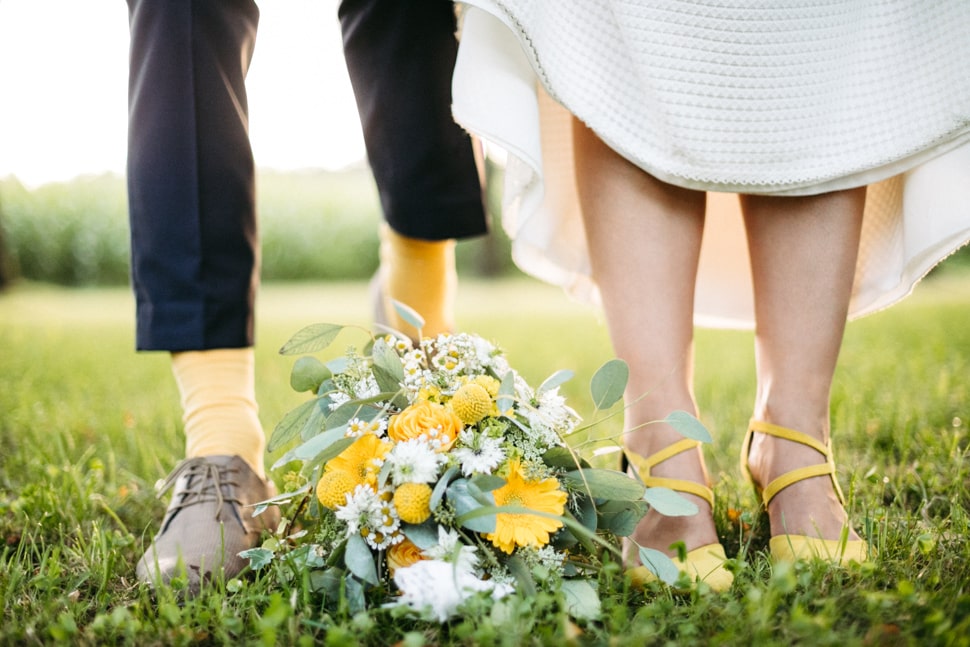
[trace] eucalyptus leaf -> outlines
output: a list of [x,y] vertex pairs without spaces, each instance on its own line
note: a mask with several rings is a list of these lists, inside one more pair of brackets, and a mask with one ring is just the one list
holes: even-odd
[[[496,518],[494,514],[485,514],[477,515],[469,514],[486,507],[472,494],[469,488],[469,482],[465,479],[461,478],[453,481],[447,490],[447,497],[454,507],[459,524],[476,532],[490,533],[495,531],[496,525]],[[494,499],[490,504],[494,508]],[[485,496],[490,497],[487,493]]]
[[644,485],[620,471],[596,468],[596,469],[573,470],[564,475],[564,479],[574,487],[588,493],[592,498],[637,501],[642,498],[645,490]]
[[379,388],[384,392],[400,392],[404,379],[404,370],[402,360],[393,349],[382,339],[377,339],[374,344],[372,354],[373,362],[372,371]]
[[346,601],[348,613],[355,615],[366,611],[367,604],[365,593],[365,588],[362,582],[354,578],[346,578],[344,585],[344,593]]
[[[356,439],[346,437],[346,425],[316,435],[289,451],[274,463],[273,470],[294,460],[309,461],[316,459],[326,450],[336,444],[341,445],[337,454],[352,443]],[[349,440],[348,444],[340,442],[344,440]]]
[[318,403],[318,398],[303,403],[287,413],[283,417],[275,427],[267,447],[268,451],[272,452],[298,437],[305,424],[310,418]]
[[513,371],[509,371],[502,377],[496,401],[497,407],[500,413],[505,414],[511,410],[514,404],[515,382],[515,376]]
[[316,358],[311,356],[302,356],[295,361],[290,373],[290,384],[293,389],[298,392],[302,392],[309,391],[316,392],[320,385],[333,375],[322,362]]
[[374,557],[367,543],[358,533],[349,536],[347,543],[345,555],[345,564],[351,573],[365,582],[375,585],[379,583]]
[[596,590],[588,580],[582,579],[564,579],[561,584],[561,588],[565,597],[567,611],[570,616],[578,620],[595,621],[600,617],[602,610],[601,602]]
[[425,326],[425,321],[418,312],[409,306],[402,302],[392,299],[391,301],[396,313],[408,324],[420,331]]
[[643,500],[659,513],[668,516],[689,516],[697,514],[698,510],[697,505],[672,489],[661,487],[652,487],[647,489],[643,496]]
[[647,504],[643,501],[617,501],[604,502],[598,506],[599,519],[601,528],[610,532],[619,537],[627,537],[631,535],[640,521],[647,512]]
[[435,485],[429,504],[429,508],[433,511],[437,508],[449,485],[459,471],[458,467],[453,466],[448,468]]
[[663,421],[670,425],[682,435],[688,438],[708,443],[712,443],[713,439],[706,427],[693,415],[685,411],[677,410],[668,415]]
[[659,551],[654,549],[640,546],[638,551],[640,562],[644,566],[666,584],[672,585],[679,579],[680,573],[676,565],[671,558]]
[[283,346],[280,350],[280,354],[287,355],[313,353],[324,349],[330,345],[339,333],[345,326],[335,324],[320,323],[307,326],[295,333]]
[[425,550],[437,545],[439,540],[438,527],[437,523],[430,519],[422,524],[402,524],[402,532],[411,542],[421,550]]
[[485,474],[476,474],[469,479],[472,484],[482,492],[489,492],[499,488],[506,484],[506,480],[503,478],[495,475]]
[[558,371],[545,380],[537,389],[537,393],[541,394],[554,389],[571,379],[574,375],[573,371],[566,369]]
[[581,467],[585,468],[590,467],[589,463],[566,447],[553,447],[546,451],[542,457],[544,463],[549,467],[567,470],[574,470]]
[[597,410],[604,410],[610,408],[618,401],[622,399],[629,377],[629,366],[621,359],[612,359],[598,369],[591,380],[590,389],[593,401]]

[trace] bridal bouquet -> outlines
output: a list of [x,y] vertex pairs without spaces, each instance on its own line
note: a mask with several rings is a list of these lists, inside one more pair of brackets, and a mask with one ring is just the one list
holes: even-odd
[[[594,617],[598,609],[597,573],[605,559],[620,560],[616,539],[630,534],[647,509],[646,487],[619,471],[593,468],[566,444],[581,421],[559,393],[559,386],[572,375],[562,370],[534,389],[511,367],[502,352],[487,340],[471,334],[438,335],[415,346],[407,337],[373,336],[363,349],[350,348],[343,357],[324,363],[312,356],[330,345],[344,326],[319,323],[299,331],[280,352],[302,355],[294,364],[290,382],[296,390],[312,392],[312,398],[284,417],[271,437],[270,450],[294,444],[275,466],[300,463],[299,475],[287,478],[290,491],[263,505],[299,502],[287,528],[264,546],[244,553],[256,569],[278,559],[292,577],[305,577],[312,587],[359,610],[374,605],[407,605],[423,615],[445,621],[471,596],[502,597],[515,590],[532,591],[542,587],[564,591],[572,615]],[[597,409],[607,409],[621,399],[627,376],[627,366],[616,359],[603,366],[592,379],[591,390]],[[671,562],[661,555],[649,555],[664,579],[676,579]]]

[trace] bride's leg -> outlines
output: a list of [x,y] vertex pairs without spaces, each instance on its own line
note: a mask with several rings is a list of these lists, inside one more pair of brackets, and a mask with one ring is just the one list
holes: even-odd
[[[705,193],[677,188],[657,180],[616,154],[580,122],[574,121],[576,177],[589,247],[593,275],[598,285],[615,354],[629,364],[630,377],[626,393],[625,444],[629,452],[648,457],[683,437],[665,424],[645,425],[678,409],[695,413],[692,384],[693,304],[698,258],[704,222]],[[686,495],[700,507],[698,516],[666,517],[650,512],[632,536],[639,544],[667,552],[672,543],[683,540],[688,550],[717,541],[710,506],[697,496]],[[705,483],[707,477],[699,449],[683,453],[658,464],[652,475]]]
[[[757,394],[754,418],[804,433],[822,442],[828,442],[830,392],[845,325],[859,243],[865,188],[807,197],[789,198],[750,196],[742,197],[755,291]],[[847,517],[828,476],[806,479],[781,491],[769,506],[772,535],[799,534],[837,540]],[[763,486],[785,472],[822,461],[818,452],[806,446],[756,433],[753,437],[749,458],[752,477]]]

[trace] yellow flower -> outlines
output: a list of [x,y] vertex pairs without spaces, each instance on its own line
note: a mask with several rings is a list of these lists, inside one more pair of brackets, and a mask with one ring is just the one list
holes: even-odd
[[459,388],[454,394],[449,404],[451,408],[460,419],[467,425],[475,424],[488,415],[493,410],[493,402],[486,388],[476,383],[468,383]]
[[410,566],[419,561],[426,559],[422,554],[420,549],[412,542],[406,538],[400,542],[391,546],[387,552],[387,561],[389,569],[393,573],[396,569]]
[[356,439],[353,443],[337,456],[326,463],[325,472],[338,471],[346,472],[352,478],[354,485],[366,484],[376,489],[378,474],[382,466],[384,457],[390,450],[391,444],[384,441],[373,434],[367,433]]
[[397,442],[426,437],[439,452],[448,451],[453,445],[463,427],[462,421],[450,410],[443,405],[423,400],[419,400],[390,419],[387,433],[389,438]]
[[324,473],[318,482],[316,490],[316,494],[320,504],[329,509],[333,510],[342,505],[346,504],[346,494],[351,493],[357,484],[353,476],[348,472],[341,470],[332,470]]
[[[563,514],[567,498],[567,494],[559,488],[559,482],[554,478],[526,481],[520,460],[510,460],[505,484],[492,492],[497,506],[515,506],[559,516]],[[544,546],[549,542],[551,533],[559,529],[563,524],[558,520],[536,515],[513,513],[498,513],[496,517],[496,532],[486,534],[486,538],[502,551],[509,554],[518,546]]]
[[488,392],[490,397],[495,398],[498,394],[501,384],[498,380],[488,375],[477,375],[470,382],[480,385]]
[[431,512],[429,505],[432,493],[431,487],[424,483],[404,483],[397,488],[394,493],[393,501],[401,521],[412,524],[419,524],[430,518]]

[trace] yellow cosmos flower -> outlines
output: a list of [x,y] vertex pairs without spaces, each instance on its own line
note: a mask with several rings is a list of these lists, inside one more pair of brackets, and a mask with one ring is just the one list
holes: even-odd
[[366,484],[376,489],[378,474],[382,466],[384,457],[391,450],[391,444],[384,441],[373,434],[368,433],[359,437],[348,447],[336,457],[326,463],[326,472],[341,471],[350,475],[353,480],[354,486],[361,484]]
[[451,408],[460,419],[467,425],[475,424],[488,415],[493,409],[493,402],[486,388],[476,383],[469,383],[460,387],[454,394],[449,404]]
[[454,444],[459,433],[464,428],[462,422],[454,412],[442,405],[424,400],[419,400],[390,419],[387,433],[388,437],[397,442],[426,437],[435,449],[440,452],[449,451]]
[[[492,492],[497,506],[516,506],[554,515],[561,516],[564,512],[567,495],[564,491],[560,490],[558,481],[554,478],[526,481],[520,460],[513,460],[509,462],[506,484]],[[543,546],[549,543],[551,533],[563,526],[560,521],[542,516],[512,513],[498,513],[496,517],[496,532],[486,534],[486,538],[505,553],[511,554],[517,546]]]
[[412,542],[405,538],[405,539],[389,548],[387,552],[387,563],[389,568],[392,573],[399,568],[403,568],[410,566],[419,561],[426,559],[422,554],[420,549]]
[[404,483],[395,490],[393,497],[394,504],[402,521],[412,524],[420,524],[429,518],[431,514],[430,505],[432,490],[430,486],[424,483]]

